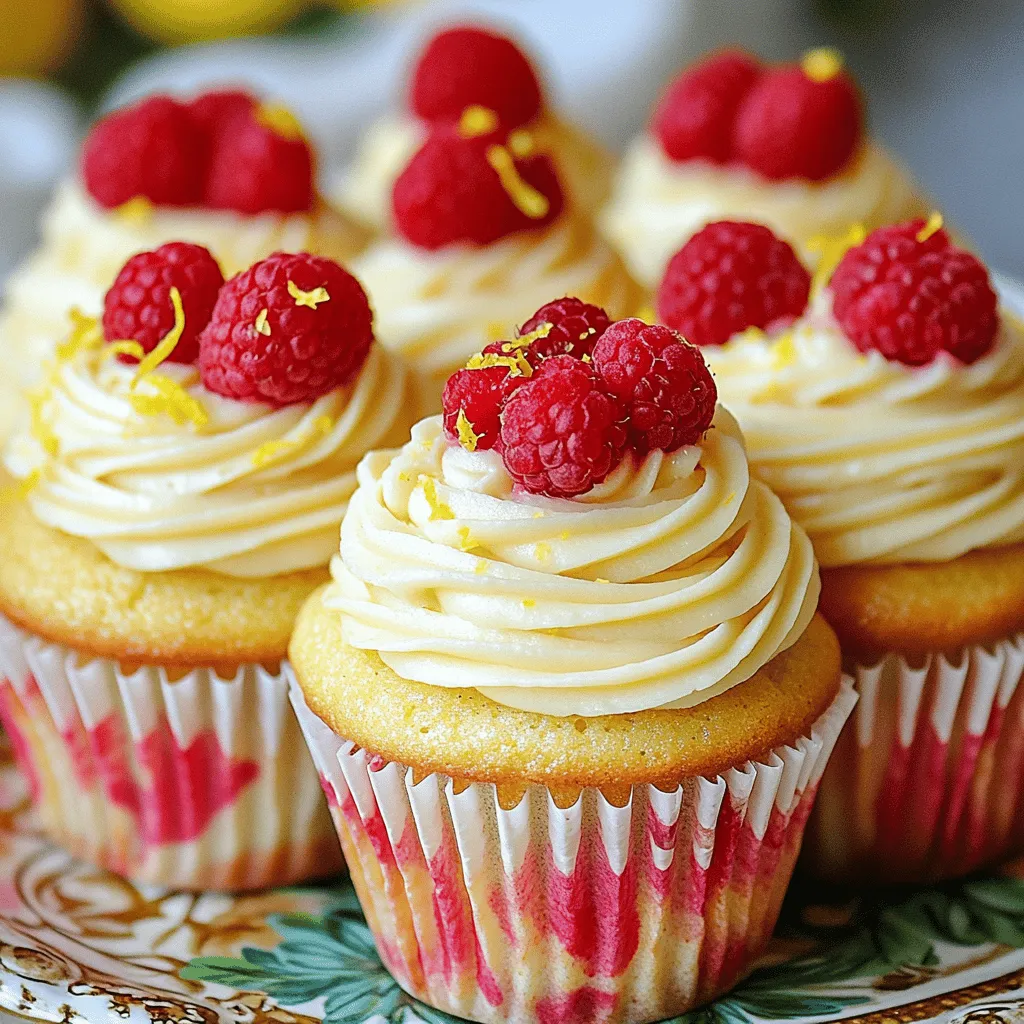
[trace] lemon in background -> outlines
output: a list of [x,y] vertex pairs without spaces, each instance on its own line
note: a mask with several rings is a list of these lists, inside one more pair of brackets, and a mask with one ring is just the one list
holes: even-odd
[[306,0],[107,0],[138,31],[153,39],[167,43],[176,43],[254,34],[274,30],[292,19],[307,6]]
[[83,0],[0,0],[0,24],[4,25],[3,44],[0,48],[0,76],[40,75],[58,68],[77,40],[83,21]]

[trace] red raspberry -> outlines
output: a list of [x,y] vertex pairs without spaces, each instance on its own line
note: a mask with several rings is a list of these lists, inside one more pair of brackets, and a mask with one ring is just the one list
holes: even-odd
[[490,450],[498,445],[500,430],[500,414],[508,397],[529,378],[520,374],[515,376],[506,366],[489,366],[476,368],[462,368],[448,378],[442,396],[444,426],[449,438],[462,442],[460,427],[460,412],[476,438],[474,450]]
[[945,232],[940,230],[920,242],[917,237],[925,223],[918,219],[908,224],[878,229],[844,255],[831,280],[834,315],[849,338],[863,353],[877,348],[887,359],[914,366],[930,363],[940,351],[946,351],[964,363],[973,363],[991,350],[998,330],[998,301],[985,267],[973,255],[953,246]]
[[202,133],[192,120],[186,107],[167,96],[153,96],[134,105],[109,114],[94,125],[83,146],[81,169],[86,190],[103,207],[114,208],[136,197],[145,197],[157,205],[180,206],[198,204],[202,198],[204,141]]
[[722,164],[731,158],[733,125],[739,105],[763,71],[754,57],[740,51],[726,51],[706,59],[680,74],[669,87],[659,104],[652,122],[652,130],[669,158],[676,161],[702,159]]
[[[180,293],[184,316],[183,333],[169,357],[171,361],[188,364],[194,362],[198,354],[198,337],[210,319],[223,279],[219,264],[205,247],[185,242],[169,242],[152,251],[136,254],[126,262],[105,297],[102,321],[104,336],[107,341],[132,339],[138,341],[146,352],[152,351],[174,326],[175,316],[169,288],[176,287]],[[132,361],[131,357],[121,356],[124,361]]]
[[642,455],[656,447],[670,453],[685,445],[698,443],[712,423],[717,399],[716,386],[699,350],[669,328],[661,325],[650,325],[639,319],[631,318],[613,323],[595,346],[594,363],[607,390],[623,402],[629,414],[629,438],[631,446]]
[[759,224],[723,221],[709,224],[691,238],[671,259],[656,297],[659,319],[696,345],[724,344],[731,336],[750,327],[767,328],[779,322],[795,318],[805,312],[812,279],[788,243],[776,237],[769,228]]
[[529,492],[569,498],[586,492],[606,478],[621,460],[626,441],[622,410],[617,403],[605,390],[592,365],[570,356],[562,355],[545,360],[532,377],[520,386],[506,403],[501,418],[501,452],[504,465],[512,477]]
[[[463,241],[483,246],[515,232],[540,227],[553,221],[560,214],[564,200],[554,167],[547,155],[537,155],[513,160],[498,135],[463,138],[456,130],[436,130],[413,158],[397,180],[393,192],[393,208],[396,225],[401,234],[414,245],[432,250]],[[496,152],[512,162],[514,176],[538,197],[543,206],[533,217],[521,209],[490,161]]]
[[297,123],[282,108],[258,107],[245,117],[230,121],[221,135],[214,140],[205,196],[206,202],[211,208],[232,210],[251,215],[267,212],[291,213],[311,210],[315,197],[313,154]]
[[611,322],[606,310],[573,297],[566,297],[545,304],[522,326],[520,336],[535,332],[544,324],[549,324],[551,329],[545,337],[534,340],[529,347],[531,355],[544,358],[560,354],[569,354],[581,359],[584,354],[591,355],[595,343]]
[[252,94],[241,90],[212,90],[199,95],[187,105],[193,120],[208,139],[212,140],[221,136],[239,122],[247,120],[259,103]]
[[736,157],[763,177],[772,180],[796,178],[819,181],[837,174],[849,161],[858,147],[863,133],[863,111],[856,85],[829,51],[816,51],[808,55],[801,66],[785,66],[764,74],[745,96],[737,112],[733,136],[733,149]]
[[511,128],[524,124],[537,116],[542,106],[540,86],[528,59],[511,39],[478,27],[466,25],[454,27],[438,33],[424,48],[413,70],[410,92],[411,107],[418,116],[429,121],[457,121],[467,106],[479,105],[493,110],[505,126]]
[[363,365],[373,340],[372,315],[365,292],[354,277],[330,259],[305,253],[291,254],[278,252],[229,280],[221,289],[210,322],[200,337],[199,364],[204,385],[211,391],[233,398],[281,405],[312,401],[353,380]]

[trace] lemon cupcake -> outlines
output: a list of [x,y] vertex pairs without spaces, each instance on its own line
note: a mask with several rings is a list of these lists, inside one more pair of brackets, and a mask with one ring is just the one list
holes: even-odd
[[731,51],[712,56],[683,72],[667,89],[647,131],[632,144],[618,169],[613,194],[600,219],[606,235],[622,254],[635,278],[653,291],[664,272],[668,258],[698,229],[709,222],[733,218],[764,223],[810,258],[818,236],[839,234],[854,222],[874,227],[927,213],[927,206],[909,175],[865,132],[862,102],[836,51],[815,49],[798,64],[766,68],[748,54]]
[[84,145],[78,173],[60,186],[42,221],[42,244],[7,283],[5,305],[0,320],[0,350],[14,370],[0,386],[0,438],[5,437],[14,420],[17,390],[40,379],[42,363],[65,328],[68,310],[75,307],[90,316],[99,315],[106,288],[130,255],[182,238],[210,248],[229,277],[276,250],[313,252],[346,262],[366,242],[362,229],[323,203],[315,191],[315,158],[296,121],[282,108],[259,103],[245,92],[211,92],[184,104],[166,96],[154,96],[107,116],[94,126]]
[[276,254],[225,283],[209,251],[189,243],[170,243],[129,260],[106,295],[102,324],[80,316],[31,402],[31,424],[13,435],[4,462],[20,485],[0,520],[0,716],[18,751],[47,833],[80,856],[137,880],[194,889],[263,887],[332,872],[339,864],[337,843],[318,780],[290,711],[281,665],[296,613],[306,597],[323,582],[343,512],[355,485],[355,464],[368,448],[394,443],[408,431],[404,370],[372,340],[370,307],[355,278],[324,257]]
[[[1018,753],[1024,677],[1024,330],[1020,290],[1004,289],[1001,310],[986,269],[975,257],[954,246],[936,217],[875,231],[844,254],[833,276],[794,325],[749,331],[704,350],[723,397],[744,428],[754,470],[781,498],[794,519],[807,529],[822,567],[822,611],[836,630],[862,699],[823,783],[808,851],[814,869],[831,878],[914,882],[959,875],[1024,849],[1024,802]],[[682,252],[670,267],[659,305],[665,322],[701,333],[691,311],[717,305],[685,272],[693,257]]]
[[572,203],[592,215],[607,198],[611,186],[613,157],[590,137],[546,109],[542,89],[530,61],[512,40],[480,26],[458,25],[437,33],[418,55],[410,75],[406,111],[388,114],[369,128],[354,161],[331,193],[339,208],[374,232],[389,232],[392,224],[391,192],[397,177],[437,124],[455,124],[467,107],[478,106],[493,111],[506,129],[527,128],[543,148],[556,154],[556,164]]
[[[809,542],[766,487],[750,478],[736,421],[715,404],[715,388],[697,350],[666,329],[631,319],[611,324],[576,306],[570,317],[594,328],[579,355],[510,342],[519,370],[498,363],[460,372],[460,386],[446,389],[444,414],[420,421],[403,447],[364,458],[328,586],[312,596],[300,615],[290,649],[296,680],[292,697],[319,770],[332,785],[346,859],[381,956],[405,990],[438,1009],[477,1021],[601,1020],[639,1024],[676,1015],[724,990],[746,971],[771,934],[822,769],[855,697],[841,682],[835,635],[815,613],[819,577]],[[557,340],[568,319],[555,303],[543,337]]]
[[538,306],[550,295],[571,295],[606,308],[616,316],[634,312],[642,296],[619,259],[585,216],[565,206],[561,185],[551,158],[540,150],[533,134],[521,129],[507,135],[484,108],[469,108],[457,126],[436,129],[396,180],[393,197],[397,235],[376,241],[354,261],[353,269],[367,289],[376,312],[377,338],[409,364],[418,382],[420,414],[436,413],[446,378],[489,342],[498,338],[521,309]]

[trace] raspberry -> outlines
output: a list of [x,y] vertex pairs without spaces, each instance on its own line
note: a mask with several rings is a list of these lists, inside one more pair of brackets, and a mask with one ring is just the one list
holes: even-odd
[[126,262],[105,297],[102,321],[104,336],[107,341],[131,339],[138,341],[146,352],[151,352],[176,323],[170,292],[172,286],[179,290],[184,314],[184,327],[180,339],[168,358],[172,361],[186,364],[194,362],[198,354],[198,337],[210,319],[224,277],[215,259],[205,247],[185,242],[169,242],[152,251],[136,254]]
[[153,96],[134,105],[109,114],[94,125],[83,146],[81,169],[86,190],[103,207],[114,208],[136,197],[145,197],[157,205],[182,206],[198,204],[202,198],[204,141],[202,133],[192,120],[186,107],[167,96]]
[[225,209],[253,215],[265,212],[291,213],[311,210],[315,199],[313,154],[296,121],[281,108],[257,107],[249,115],[228,122],[222,134],[214,139],[205,195],[206,204],[215,209]]
[[762,73],[759,63],[748,54],[738,51],[727,51],[706,59],[680,74],[669,87],[659,104],[652,122],[652,129],[666,155],[674,161],[703,159],[722,164],[731,158],[733,124],[738,106]]
[[725,221],[709,224],[691,238],[670,260],[656,298],[659,319],[696,345],[722,344],[735,334],[751,327],[765,328],[801,315],[806,308],[812,279],[790,245],[759,224]]
[[819,181],[833,176],[847,164],[857,148],[863,133],[863,112],[856,86],[835,58],[823,68],[830,51],[817,51],[806,57],[802,66],[786,66],[767,72],[749,91],[739,106],[733,132],[734,156],[768,180],[796,178]]
[[[514,159],[498,135],[465,138],[452,129],[435,130],[398,178],[393,189],[393,210],[398,231],[414,245],[431,250],[462,241],[484,246],[514,232],[543,226],[554,220],[562,210],[563,196],[552,162],[545,154]],[[510,164],[504,179],[492,164],[500,155]],[[522,187],[541,206],[526,213]]]
[[612,324],[595,346],[594,362],[606,389],[621,400],[628,412],[630,445],[641,455],[657,447],[670,453],[685,445],[698,443],[712,423],[717,399],[716,386],[699,350],[669,328],[630,318]]
[[606,478],[621,460],[626,440],[622,411],[616,401],[606,392],[592,365],[564,354],[545,360],[534,375],[519,387],[507,402],[501,417],[501,452],[504,465],[515,481],[529,492],[569,498],[586,492]]
[[249,93],[241,90],[212,90],[199,95],[188,104],[188,109],[192,119],[209,140],[218,138],[228,131],[236,124],[247,119],[257,106],[257,99]]
[[480,27],[459,26],[440,32],[425,47],[414,68],[410,91],[410,100],[413,111],[424,120],[456,122],[467,106],[479,105],[493,110],[506,127],[516,127],[534,119],[542,107],[540,86],[528,59],[510,39]]
[[831,279],[834,315],[848,337],[863,353],[877,348],[887,359],[914,366],[927,364],[944,350],[968,365],[991,351],[998,329],[998,301],[985,267],[973,255],[953,246],[945,232],[940,230],[919,241],[925,223],[918,219],[908,224],[878,229],[844,255]]
[[221,289],[211,319],[200,338],[199,364],[204,385],[211,391],[233,398],[281,405],[312,401],[353,380],[363,365],[373,340],[372,315],[365,293],[356,279],[332,260],[304,253],[292,254],[277,252],[229,280]]
[[531,355],[546,358],[560,354],[568,354],[581,358],[592,353],[594,345],[609,325],[610,318],[604,309],[573,297],[567,297],[544,304],[524,325],[520,332],[520,336],[536,332],[544,323],[551,326],[547,335],[532,342],[529,347]]

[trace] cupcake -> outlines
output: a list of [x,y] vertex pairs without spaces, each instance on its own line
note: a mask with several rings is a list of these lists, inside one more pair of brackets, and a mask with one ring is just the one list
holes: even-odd
[[[839,635],[847,668],[862,696],[823,782],[807,853],[812,868],[829,879],[918,882],[962,875],[1024,849],[1024,813],[1020,753],[1024,666],[1024,329],[1020,291],[1004,291],[1002,309],[983,264],[954,245],[935,217],[875,231],[843,254],[827,287],[815,289],[789,246],[751,225],[713,225],[690,241],[672,262],[658,300],[662,320],[702,341],[722,397],[745,431],[754,473],[774,490],[810,537],[823,570],[821,610]],[[732,235],[731,286],[716,297],[710,268],[724,257],[724,235]],[[747,332],[736,310],[758,320]]]
[[613,163],[611,155],[582,131],[561,120],[546,107],[542,89],[530,60],[511,39],[479,26],[461,25],[442,30],[429,41],[417,57],[411,73],[405,110],[387,115],[370,127],[354,160],[332,193],[339,208],[374,232],[388,232],[392,224],[391,189],[402,170],[436,125],[456,123],[467,107],[480,106],[494,112],[506,129],[527,128],[542,147],[555,153],[558,170],[573,204],[592,214],[605,201],[610,191]]
[[633,143],[619,168],[611,199],[602,213],[602,227],[637,279],[653,291],[664,272],[669,257],[704,224],[732,218],[761,222],[795,245],[805,257],[814,257],[818,237],[843,233],[853,222],[873,227],[927,213],[917,187],[898,164],[866,133],[862,100],[835,50],[814,50],[797,65],[767,67],[743,52],[725,52],[708,58],[683,72],[667,89],[646,132]]
[[355,464],[369,448],[396,443],[408,432],[404,370],[373,341],[369,305],[356,279],[327,258],[277,253],[225,283],[208,249],[177,241],[130,258],[105,296],[102,322],[80,316],[31,402],[31,422],[12,436],[4,462],[20,484],[0,522],[0,711],[48,835],[74,853],[135,880],[183,888],[257,888],[332,873],[341,861],[328,810],[290,708],[281,664],[299,606],[324,580],[344,510],[356,485]]
[[535,342],[506,341],[516,366],[490,362],[458,372],[446,388],[443,414],[420,421],[402,449],[369,454],[362,462],[329,583],[301,611],[289,652],[295,672],[294,702],[319,772],[327,779],[350,872],[383,960],[405,990],[438,1010],[480,1022],[576,1020],[638,1024],[675,1016],[723,991],[747,971],[771,934],[822,770],[855,697],[841,681],[837,640],[816,612],[819,576],[809,542],[765,485],[749,478],[741,433],[732,417],[715,403],[715,387],[698,351],[668,329],[552,304]]
[[106,288],[129,256],[181,238],[211,249],[227,276],[235,275],[276,250],[313,252],[346,262],[366,240],[362,230],[323,203],[315,191],[315,157],[296,120],[283,108],[260,103],[244,92],[210,92],[184,104],[166,96],[154,96],[108,115],[96,124],[85,141],[77,174],[61,185],[43,219],[41,246],[7,283],[5,308],[0,316],[0,350],[15,370],[0,386],[0,439],[7,435],[15,415],[17,391],[39,380],[42,362],[64,330],[69,309],[76,307],[90,317],[100,313]]
[[436,414],[446,378],[489,342],[501,338],[520,310],[537,306],[552,294],[578,297],[623,316],[634,311],[642,296],[619,259],[584,215],[566,205],[554,162],[525,128],[507,133],[488,109],[470,106],[455,127],[439,126],[413,157],[395,183],[392,199],[396,236],[377,240],[353,262],[353,269],[367,289],[376,311],[377,338],[407,362],[418,381],[420,414]]

